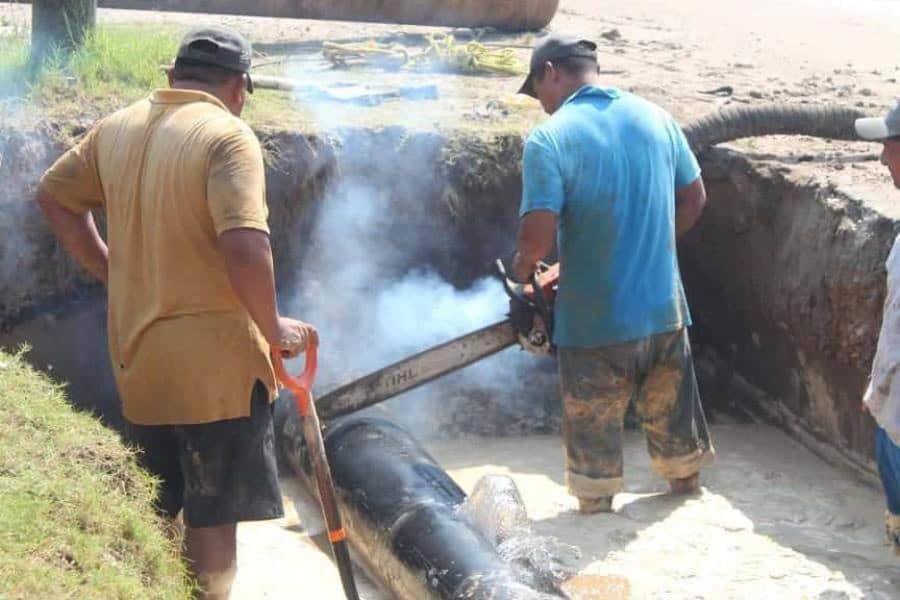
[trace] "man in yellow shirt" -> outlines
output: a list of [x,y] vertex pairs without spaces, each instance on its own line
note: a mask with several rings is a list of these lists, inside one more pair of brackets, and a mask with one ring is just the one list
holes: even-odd
[[[184,39],[169,77],[170,89],[156,90],[151,96],[102,120],[78,145],[59,159],[42,178],[37,200],[55,234],[70,253],[108,288],[109,351],[127,425],[126,436],[142,450],[142,464],[162,481],[158,504],[161,514],[173,519],[183,509],[186,558],[205,599],[228,598],[235,571],[237,522],[281,517],[283,511],[275,464],[271,404],[277,389],[269,354],[272,349],[292,358],[318,339],[314,327],[278,314],[268,227],[263,158],[257,138],[239,117],[252,84],[249,74],[252,47],[239,34],[221,27],[193,29]],[[107,243],[101,239],[90,211],[103,208],[107,222]]]

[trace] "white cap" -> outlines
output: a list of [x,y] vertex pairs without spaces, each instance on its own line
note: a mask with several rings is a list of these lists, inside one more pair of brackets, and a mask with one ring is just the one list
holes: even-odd
[[867,140],[882,140],[900,135],[900,100],[898,100],[890,111],[883,117],[857,119],[855,122],[855,127],[859,136]]

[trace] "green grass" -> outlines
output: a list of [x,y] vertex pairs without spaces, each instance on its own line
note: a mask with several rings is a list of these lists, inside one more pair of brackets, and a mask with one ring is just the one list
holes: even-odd
[[9,95],[19,91],[22,86],[27,75],[26,70],[28,58],[28,50],[27,39],[24,33],[16,30],[12,35],[0,36],[0,94]]
[[120,443],[118,436],[89,415],[75,412],[66,402],[62,388],[28,366],[21,356],[0,352],[0,598],[108,599],[117,598],[188,598],[190,590],[185,573],[150,506],[156,483],[138,468],[131,452]]
[[[168,84],[159,66],[172,63],[182,31],[175,28],[142,28],[131,25],[100,25],[89,36],[82,47],[69,57],[56,56],[38,70],[29,64],[29,31],[17,30],[10,35],[0,36],[0,112],[3,100],[24,101],[43,110],[47,115],[62,117],[101,116],[148,95],[153,90]],[[262,92],[252,97],[247,107],[247,120],[276,125],[283,122],[285,115],[294,111],[295,105],[286,93]]]
[[[172,63],[183,30],[177,27],[100,24],[88,37],[83,46],[69,57],[55,56],[39,70],[29,65],[29,32],[25,27],[0,36],[0,115],[4,114],[6,104],[38,109],[28,114],[38,114],[58,123],[90,122],[150,94],[151,90],[167,85],[159,65]],[[507,118],[489,122],[465,119],[464,115],[475,107],[504,94],[516,87],[511,83],[495,94],[490,87],[473,97],[450,95],[435,101],[391,101],[372,108],[338,104],[319,108],[323,111],[332,110],[342,115],[341,127],[377,128],[397,124],[399,115],[416,116],[414,127],[464,132],[477,135],[524,130],[535,121],[536,108],[514,108]],[[289,93],[260,89],[248,102],[243,117],[253,128],[314,133],[320,130],[317,115],[306,102],[298,101]],[[263,74],[284,75],[284,66],[262,69]],[[481,86],[481,80],[463,79],[456,86]],[[365,82],[372,77],[365,73],[355,73],[353,81]],[[409,119],[400,117],[399,121],[410,126]]]
[[82,47],[68,57],[60,55],[52,58],[40,68],[34,68],[29,62],[29,43],[27,31],[17,31],[0,39],[0,94],[23,98],[46,108],[67,101],[87,102],[104,106],[111,102],[119,105],[146,95],[153,89],[165,85],[165,78],[158,67],[171,62],[178,45],[178,32],[173,29],[157,28],[147,29],[134,26],[100,26],[88,36]]

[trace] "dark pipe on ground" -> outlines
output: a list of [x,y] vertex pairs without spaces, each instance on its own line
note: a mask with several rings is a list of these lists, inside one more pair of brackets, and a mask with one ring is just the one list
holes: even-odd
[[[551,600],[559,597],[539,592],[520,583],[521,576],[497,555],[495,548],[457,513],[457,508],[465,501],[466,495],[407,430],[386,420],[371,418],[350,418],[327,429],[325,444],[341,509],[355,556],[371,577],[400,598],[420,600],[435,598],[450,600]],[[299,432],[299,420],[289,401],[279,401],[275,413],[275,425],[282,459],[309,484],[311,475]]]
[[547,26],[557,11],[560,0],[293,0],[99,0],[99,7],[144,10],[153,10],[291,18],[356,21],[474,28],[491,27],[503,30],[536,30]]

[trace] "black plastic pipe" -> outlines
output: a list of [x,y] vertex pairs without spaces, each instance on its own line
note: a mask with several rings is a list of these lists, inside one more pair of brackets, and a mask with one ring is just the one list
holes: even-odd
[[[457,512],[467,496],[406,429],[383,419],[355,417],[346,419],[326,429],[325,445],[341,510],[355,558],[372,578],[399,598],[414,600],[440,599],[453,600],[551,600],[559,597],[542,593],[522,584],[513,567],[501,559],[493,546]],[[276,429],[282,456],[294,472],[311,481],[311,475],[296,416],[280,401],[276,409]]]
[[870,116],[859,110],[842,106],[790,104],[781,103],[729,108],[717,111],[684,125],[684,132],[694,152],[698,152],[712,145],[744,138],[774,135],[799,135],[842,140],[859,140],[855,130],[855,119]]

